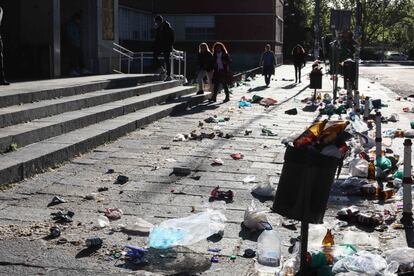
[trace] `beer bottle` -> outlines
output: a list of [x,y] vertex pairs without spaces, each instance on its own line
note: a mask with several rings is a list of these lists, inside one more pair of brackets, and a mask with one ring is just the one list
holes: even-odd
[[324,120],[324,121],[317,122],[313,124],[304,132],[296,139],[293,141],[294,147],[300,147],[306,145],[308,145],[317,140],[319,136],[322,132],[328,120]]
[[332,142],[337,138],[339,134],[343,132],[345,128],[349,125],[349,121],[343,121],[332,125],[323,130],[318,139],[321,144],[328,144]]
[[368,179],[370,180],[374,180],[376,179],[375,174],[376,169],[373,161],[370,161],[368,167]]
[[325,247],[332,247],[334,244],[334,238],[332,234],[331,229],[328,229],[326,234],[322,242],[322,246]]

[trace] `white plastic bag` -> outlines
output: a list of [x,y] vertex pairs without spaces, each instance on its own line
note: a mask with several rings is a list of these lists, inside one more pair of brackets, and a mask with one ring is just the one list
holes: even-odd
[[362,177],[366,178],[368,175],[368,170],[369,162],[364,159],[356,158],[352,160],[351,160],[349,164],[349,169],[351,176],[356,177]]
[[257,207],[257,204],[255,200],[252,200],[250,205],[246,210],[244,214],[244,219],[243,224],[249,229],[254,231],[257,230],[261,230],[265,229],[266,224],[270,224],[268,222],[267,214],[266,216],[266,211],[259,211]]
[[259,183],[254,186],[251,191],[253,194],[264,197],[273,197],[275,194],[275,189],[270,183],[264,184],[266,183]]
[[383,271],[387,267],[387,263],[383,257],[377,254],[365,251],[361,251],[355,254],[347,256],[335,263],[332,269],[332,273],[347,272],[356,272],[365,275],[377,275]]
[[149,236],[149,246],[153,248],[164,249],[180,245],[185,246],[193,244],[209,237],[214,234],[224,231],[225,223],[227,220],[222,212],[215,210],[209,210],[182,218],[166,220],[152,229]]
[[403,271],[409,271],[414,268],[414,249],[412,248],[407,247],[403,247],[401,248],[397,248],[386,251],[384,253],[385,256],[387,261],[390,262],[394,261],[398,263],[399,264],[399,268]]

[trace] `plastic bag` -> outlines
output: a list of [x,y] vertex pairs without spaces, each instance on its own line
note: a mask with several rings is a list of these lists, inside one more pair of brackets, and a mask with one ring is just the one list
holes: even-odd
[[398,263],[399,265],[399,269],[402,271],[412,271],[414,268],[414,249],[412,248],[407,247],[403,247],[401,248],[397,248],[386,251],[384,253],[385,256],[387,261],[390,262],[394,261]]
[[151,231],[149,237],[149,246],[153,248],[162,249],[166,249],[171,247],[180,245],[185,246],[193,244],[209,237],[214,234],[224,231],[225,223],[227,220],[222,212],[215,210],[209,210],[189,216],[183,218],[167,220],[156,226]]
[[365,132],[369,130],[366,124],[362,122],[358,116],[354,116],[354,120],[351,120],[351,124],[355,131],[359,133],[361,133]]
[[360,273],[366,275],[376,275],[382,271],[387,267],[387,263],[385,259],[381,256],[376,254],[365,251],[362,251],[352,255],[347,256],[335,263],[332,269],[332,273],[349,272],[355,272]]
[[368,168],[369,162],[364,159],[356,158],[352,160],[351,160],[349,164],[349,168],[351,176],[356,177],[362,177],[366,178],[368,175]]
[[97,227],[100,228],[104,228],[110,225],[110,221],[109,220],[106,216],[100,215],[98,218],[97,223]]
[[273,197],[275,194],[275,189],[270,183],[264,184],[266,183],[259,183],[254,186],[251,191],[253,194],[264,197]]
[[255,200],[252,200],[250,205],[246,210],[244,214],[244,219],[243,223],[248,229],[253,230],[264,230],[269,223],[268,220],[266,213],[266,211],[259,211],[257,207],[257,204]]
[[140,234],[149,233],[154,226],[154,225],[147,221],[141,218],[137,218],[135,223],[134,224],[122,227],[122,230],[126,232],[128,232]]

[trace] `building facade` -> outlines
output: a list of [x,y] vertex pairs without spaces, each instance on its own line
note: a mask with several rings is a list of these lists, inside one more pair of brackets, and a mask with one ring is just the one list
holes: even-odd
[[169,1],[161,0],[119,0],[120,7],[119,9],[120,43],[135,51],[151,51],[153,35],[153,15],[162,14],[171,24],[175,30],[176,38],[175,49],[184,50],[188,53],[190,66],[194,63],[198,44],[205,41],[210,45],[217,41],[223,42],[227,47],[232,57],[233,63],[233,70],[240,71],[258,66],[261,54],[266,44],[270,44],[276,53],[278,63],[282,63],[283,56],[282,52],[283,42],[283,0],[216,0],[204,1],[180,0]]
[[[0,32],[3,38],[6,74],[7,78],[14,80],[43,79],[73,75],[73,66],[80,67],[78,74],[100,74],[109,72],[109,58],[113,42],[118,42],[118,0],[9,0],[11,1],[0,1],[4,11],[3,23]],[[70,40],[75,41],[76,46],[70,46]]]

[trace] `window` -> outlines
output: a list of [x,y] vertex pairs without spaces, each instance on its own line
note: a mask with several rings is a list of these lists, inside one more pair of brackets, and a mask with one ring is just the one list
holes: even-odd
[[119,11],[119,35],[121,40],[150,40],[150,34],[152,26],[152,16],[149,14],[141,12],[140,11],[120,6]]
[[215,36],[215,16],[185,16],[185,40],[214,40]]

